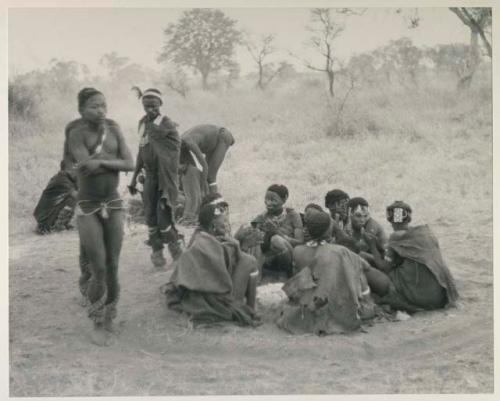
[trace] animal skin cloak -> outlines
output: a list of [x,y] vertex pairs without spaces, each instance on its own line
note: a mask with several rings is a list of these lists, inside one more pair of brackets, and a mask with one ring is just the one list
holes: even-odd
[[[195,323],[207,323],[219,321],[234,321],[242,325],[255,325],[255,313],[244,303],[243,296],[249,274],[256,269],[256,262],[254,258],[244,253],[235,245],[223,244],[215,237],[203,231],[197,233],[192,246],[185,251],[175,263],[174,269],[166,290],[167,306],[173,309],[184,312],[190,315]],[[228,253],[228,247],[232,248]]]
[[286,306],[277,322],[278,326],[285,330],[294,334],[313,333],[318,334],[329,334],[349,332],[358,329],[361,325],[363,320],[374,316],[374,305],[363,269],[365,262],[362,258],[342,246],[331,244],[324,244],[317,247],[314,261],[311,266],[306,267],[285,283],[283,288],[293,304]]
[[[147,152],[152,154],[156,170],[158,175],[158,188],[162,193],[162,197],[166,199],[169,206],[174,209],[177,203],[179,181],[178,177],[178,173],[180,150],[180,138],[176,128],[176,124],[167,117],[161,115],[153,121],[148,121],[145,116],[139,121],[139,132],[144,127],[144,135],[147,135],[148,144],[145,144],[148,148]],[[152,162],[151,157],[142,157],[146,165]]]
[[387,298],[389,304],[394,295],[400,295],[409,305],[409,310],[428,309],[425,299],[420,299],[418,303],[412,300],[415,296],[425,291],[426,283],[423,276],[420,280],[417,273],[414,281],[412,278],[415,269],[428,269],[432,275],[439,284],[446,292],[446,306],[454,306],[458,297],[458,294],[453,277],[442,257],[438,241],[428,225],[421,225],[419,226],[411,227],[407,230],[393,233],[390,238],[388,244],[389,252],[394,251],[403,261],[401,265],[394,268],[389,274],[396,288],[396,294],[391,294],[381,299],[381,303]]
[[71,196],[71,192],[77,189],[76,181],[65,171],[60,171],[50,179],[39,200],[33,214],[38,224],[39,229],[43,231],[48,231],[52,230],[60,213],[65,206],[69,206],[73,210],[75,206],[76,200]]

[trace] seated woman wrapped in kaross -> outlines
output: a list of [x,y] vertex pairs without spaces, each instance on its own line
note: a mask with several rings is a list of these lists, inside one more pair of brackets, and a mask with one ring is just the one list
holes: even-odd
[[63,160],[60,165],[60,171],[50,179],[39,200],[33,214],[37,222],[37,234],[45,234],[56,231],[60,231],[72,228],[70,222],[74,214],[76,204],[76,200],[78,191],[75,172],[71,169],[66,167]]
[[320,335],[349,332],[359,328],[364,320],[374,317],[374,305],[363,269],[369,264],[363,259],[343,246],[328,243],[326,239],[330,236],[331,220],[327,213],[311,209],[305,214],[305,225],[311,239],[304,245],[297,246],[293,252],[295,267],[298,271],[296,275],[286,282],[283,289],[291,301],[291,305],[287,305],[282,312],[277,322],[279,327],[294,334],[313,333]]
[[255,258],[241,251],[237,241],[226,236],[226,221],[223,208],[218,205],[208,204],[201,208],[199,217],[200,229],[196,233],[193,242],[174,264],[174,271],[164,291],[167,299],[167,306],[172,309],[187,313],[195,324],[223,321],[233,321],[241,325],[247,325],[254,326],[258,324],[258,319],[254,311],[257,267]]
[[387,207],[387,219],[391,224],[394,230],[389,239],[384,260],[379,254],[375,236],[369,233],[364,234],[370,246],[377,268],[385,274],[385,283],[379,280],[377,286],[371,287],[381,298],[377,302],[390,305],[395,309],[413,312],[436,309],[454,305],[458,297],[453,277],[442,257],[437,239],[427,225],[408,227],[412,217],[412,209],[407,203],[397,201]]

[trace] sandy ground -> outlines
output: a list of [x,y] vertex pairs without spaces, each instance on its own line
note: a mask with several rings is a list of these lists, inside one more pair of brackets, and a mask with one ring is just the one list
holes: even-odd
[[[193,328],[184,317],[166,309],[158,287],[168,280],[169,273],[152,273],[147,249],[143,242],[146,232],[139,226],[128,227],[121,258],[120,277],[122,288],[118,320],[122,331],[110,347],[100,348],[89,343],[90,322],[85,311],[78,303],[78,237],[75,231],[42,237],[32,235],[10,238],[10,396],[180,395],[239,394],[342,394],[379,393],[491,393],[493,389],[493,295],[491,218],[481,221],[479,212],[468,217],[470,221],[459,219],[432,225],[440,241],[444,255],[456,279],[461,298],[458,308],[418,314],[406,321],[376,323],[364,332],[326,337],[290,335],[278,329],[273,320],[277,312],[274,300],[281,298],[276,285],[269,294],[261,287],[259,309],[265,324],[255,329],[227,325]],[[466,231],[473,226],[479,227],[474,231]]]

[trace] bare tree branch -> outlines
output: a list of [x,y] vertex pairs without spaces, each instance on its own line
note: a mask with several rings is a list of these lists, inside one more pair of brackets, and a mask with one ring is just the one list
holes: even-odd
[[351,8],[342,8],[338,9],[335,9],[335,12],[339,14],[350,15],[360,16],[364,15],[367,10],[367,8],[359,8],[355,9]]
[[265,89],[268,83],[274,78],[275,72],[271,72],[271,79],[266,79],[265,75],[269,73],[270,64],[266,64],[265,61],[267,57],[275,52],[276,50],[273,45],[273,42],[276,36],[269,34],[261,37],[258,44],[257,44],[248,37],[245,43],[247,48],[257,65],[258,71],[258,81],[256,86],[261,89]]
[[461,9],[454,7],[450,7],[449,10],[456,14],[459,19],[467,26],[471,27],[471,23],[462,13]]
[[492,50],[491,45],[487,39],[485,35],[484,30],[482,25],[485,23],[486,19],[487,18],[485,14],[482,14],[479,22],[474,19],[474,17],[469,14],[466,8],[462,8],[462,11],[467,18],[468,18],[472,25],[476,30],[479,34],[487,50],[488,54],[491,59],[492,55]]

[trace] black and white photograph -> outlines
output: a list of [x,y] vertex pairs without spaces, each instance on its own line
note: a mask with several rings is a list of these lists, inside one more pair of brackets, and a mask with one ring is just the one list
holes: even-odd
[[6,12],[6,105],[8,162],[4,193],[8,215],[5,243],[8,280],[4,321],[8,347],[8,397],[269,396],[428,395],[494,396],[494,366],[493,81],[495,7],[492,2],[395,2],[392,6],[364,2],[284,1],[269,2],[77,1],[7,2]]

